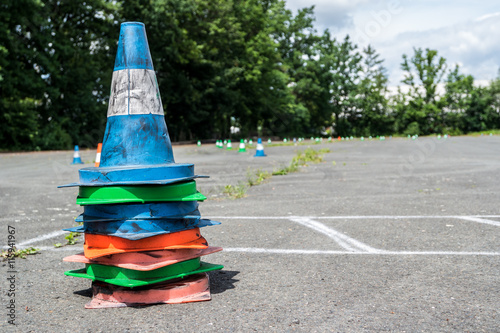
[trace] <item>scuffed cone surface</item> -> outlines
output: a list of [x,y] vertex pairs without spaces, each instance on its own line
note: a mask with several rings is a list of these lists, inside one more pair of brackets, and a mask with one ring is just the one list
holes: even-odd
[[173,282],[151,285],[146,288],[129,288],[121,287],[101,282],[92,282],[92,288],[93,296],[91,301],[84,306],[88,309],[126,307],[157,304],[173,304],[206,301],[211,300],[209,280],[208,274],[204,273],[191,276],[181,280],[177,280]]

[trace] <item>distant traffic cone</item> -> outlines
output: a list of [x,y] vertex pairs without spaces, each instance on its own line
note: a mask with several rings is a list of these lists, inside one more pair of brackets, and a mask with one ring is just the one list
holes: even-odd
[[245,144],[243,139],[240,140],[239,148],[238,152],[246,152]]
[[73,162],[70,164],[84,164],[81,159],[79,152],[79,148],[78,145],[75,145],[74,149]]
[[197,142],[197,146],[201,146],[201,142],[199,139]]
[[249,141],[249,145],[252,146],[253,145],[253,141],[251,138]]
[[99,167],[100,163],[102,147],[102,143],[99,143],[97,147],[97,151],[95,161],[95,167]]
[[268,156],[264,153],[264,149],[263,147],[261,138],[258,138],[256,149],[256,154],[253,156],[258,157],[263,157]]
[[232,149],[232,145],[231,140],[228,140],[227,143],[227,150],[231,150]]
[[269,137],[268,139],[268,144],[271,144],[272,142],[272,141]]
[[338,141],[341,141],[341,137],[339,135],[338,137]]

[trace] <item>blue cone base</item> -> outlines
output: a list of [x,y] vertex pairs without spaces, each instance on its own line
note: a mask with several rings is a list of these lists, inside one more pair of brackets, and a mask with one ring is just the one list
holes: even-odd
[[164,115],[148,114],[117,115],[108,117],[102,148],[100,167],[121,166],[159,165],[175,163]]
[[182,231],[191,229],[221,224],[218,222],[205,219],[200,219],[199,217],[192,219],[162,220],[137,220],[131,221],[129,220],[113,222],[91,223],[84,223],[84,225],[72,228],[62,229],[66,231],[105,235],[113,236],[133,240],[137,240],[164,234]]
[[84,164],[79,156],[78,158],[74,158],[72,163],[70,164]]
[[169,202],[157,203],[135,204],[120,204],[98,205],[90,205],[84,206],[84,213],[79,216],[76,220],[76,222],[91,222],[100,220],[122,220],[145,219],[179,218],[183,218],[187,216],[200,216],[200,212],[198,210],[198,201],[186,201],[184,202]]
[[265,151],[259,150],[258,150],[254,156],[255,157],[263,157],[268,156],[263,152]]
[[172,164],[148,166],[141,165],[137,166],[103,167],[95,167],[83,168],[79,170],[80,182],[62,185],[58,188],[66,187],[81,186],[102,186],[135,185],[164,185],[193,180],[196,178],[209,178],[206,176],[194,175],[194,164],[182,164],[172,163]]

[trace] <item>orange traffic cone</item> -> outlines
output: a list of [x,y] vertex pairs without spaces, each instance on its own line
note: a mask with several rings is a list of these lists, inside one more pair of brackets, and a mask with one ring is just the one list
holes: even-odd
[[102,147],[102,143],[99,143],[97,147],[97,151],[95,161],[95,167],[99,167],[101,155]]

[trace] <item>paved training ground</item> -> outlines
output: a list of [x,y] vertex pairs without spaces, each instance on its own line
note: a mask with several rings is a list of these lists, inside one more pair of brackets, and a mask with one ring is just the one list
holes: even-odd
[[[274,176],[267,183],[251,188],[244,199],[222,199],[221,186],[247,180],[247,170],[271,170],[289,162],[298,150],[304,150],[307,146],[265,147],[267,158],[253,158],[254,149],[243,153],[218,149],[213,145],[173,147],[177,163],[195,163],[196,173],[212,176],[197,181],[199,188],[210,199],[200,205],[202,216],[220,221],[222,225],[204,229],[203,233],[213,246],[223,246],[225,250],[206,259],[226,266],[224,270],[211,273],[212,302],[116,309],[86,310],[82,307],[90,300],[89,280],[65,277],[62,272],[82,265],[62,262],[62,257],[81,251],[81,244],[55,249],[53,243],[65,241],[61,228],[71,226],[71,220],[83,210],[75,204],[77,189],[57,189],[56,185],[77,181],[79,166],[70,165],[73,151],[0,155],[0,246],[7,243],[7,226],[15,226],[17,245],[41,248],[41,254],[16,260],[16,327],[7,324],[7,268],[3,262],[0,331],[41,332],[71,331],[76,332],[183,332],[204,331],[240,332],[357,332],[361,331],[454,332],[491,332],[500,330],[500,137],[432,138],[352,141],[311,145],[316,149],[328,147],[332,152],[325,155],[325,162],[286,176]],[[95,158],[95,151],[81,151],[82,158],[89,167]]]

